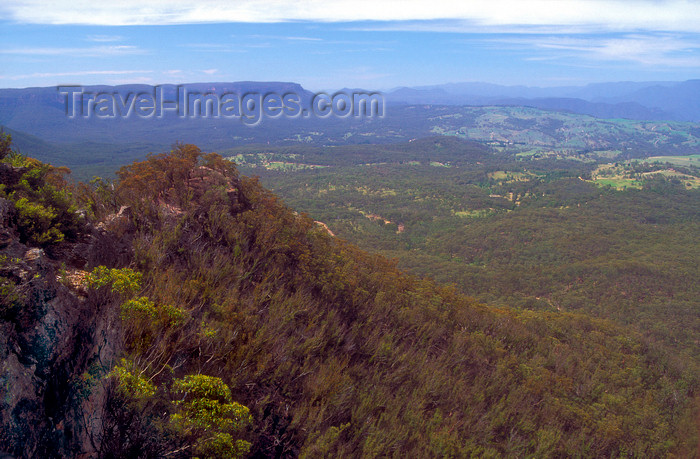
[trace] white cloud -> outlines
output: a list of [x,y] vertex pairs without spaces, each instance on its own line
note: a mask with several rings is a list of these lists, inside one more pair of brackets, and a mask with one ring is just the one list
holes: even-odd
[[313,37],[293,36],[287,36],[283,37],[280,37],[285,40],[296,41],[322,41],[322,39],[320,38]]
[[139,77],[119,78],[109,78],[105,80],[105,83],[111,85],[137,84],[147,84],[151,85],[155,84],[155,80],[150,77],[143,76]]
[[153,70],[89,70],[85,71],[63,72],[54,72],[36,73],[21,75],[16,75],[6,76],[0,75],[0,79],[11,80],[19,80],[33,78],[51,78],[74,77],[102,75],[110,76],[123,75],[146,74],[153,73]]
[[607,37],[603,36],[591,37],[534,36],[520,37],[513,37],[485,40],[496,44],[500,47],[507,46],[526,49],[530,52],[535,48],[545,52],[552,49],[553,54],[544,56],[532,56],[527,60],[543,60],[573,58],[579,59],[583,58],[597,61],[632,62],[648,66],[679,67],[700,67],[700,42],[691,40],[672,34],[628,34],[619,36]]
[[320,38],[315,37],[297,36],[289,36],[267,35],[262,35],[256,34],[254,35],[248,35],[248,38],[257,39],[274,39],[292,41],[311,41],[313,42],[324,41]]
[[226,53],[244,53],[249,52],[245,49],[242,49],[241,45],[236,44],[214,43],[188,43],[186,44],[178,45],[180,46],[194,50],[198,52]]
[[208,69],[202,70],[202,73],[209,75],[212,75],[218,72],[218,69],[212,68],[214,69]]
[[124,37],[117,35],[89,35],[86,37],[88,41],[97,42],[111,42],[122,41]]
[[[700,7],[692,0],[534,0],[530,1],[514,0],[431,1],[419,0],[309,0],[292,2],[281,0],[241,0],[234,2],[226,0],[156,0],[148,2],[141,0],[123,0],[116,2],[97,2],[93,0],[58,0],[48,3],[43,0],[4,0],[0,14],[10,20],[23,23],[112,25],[173,24],[227,22],[342,21],[424,21],[450,19],[462,21],[461,27],[486,27],[496,29],[511,26],[568,26],[591,29],[626,31],[643,30],[700,32]],[[414,29],[419,29],[427,24],[407,24]]]
[[118,45],[112,46],[100,46],[80,48],[60,47],[32,47],[10,48],[0,48],[0,54],[36,55],[49,56],[93,57],[109,57],[117,55],[123,55],[142,54],[146,52],[136,46]]

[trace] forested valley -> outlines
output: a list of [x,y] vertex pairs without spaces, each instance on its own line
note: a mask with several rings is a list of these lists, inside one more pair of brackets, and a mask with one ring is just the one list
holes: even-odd
[[[61,457],[80,453],[107,458],[154,457],[692,457],[697,450],[698,324],[697,312],[698,191],[679,178],[652,173],[639,188],[620,190],[594,183],[595,163],[567,160],[521,161],[455,138],[432,138],[388,147],[361,146],[358,155],[332,156],[337,150],[283,151],[291,172],[239,166],[260,179],[243,175],[232,161],[187,144],[120,168],[115,181],[97,179],[88,184],[68,182],[65,171],[14,152],[8,138],[2,144],[0,312],[2,367],[0,443],[16,456]],[[349,164],[322,164],[304,154],[319,155]],[[225,156],[268,154],[255,146]]]

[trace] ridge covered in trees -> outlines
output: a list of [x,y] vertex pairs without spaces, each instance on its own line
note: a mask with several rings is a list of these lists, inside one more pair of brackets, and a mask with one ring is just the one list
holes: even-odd
[[[240,175],[234,164],[191,145],[176,145],[172,151],[120,169],[116,184],[96,180],[91,186],[51,182],[46,165],[12,154],[2,160],[2,171],[20,175],[20,180],[0,190],[7,217],[8,248],[41,247],[46,253],[42,277],[56,277],[72,291],[76,302],[108,315],[118,331],[112,360],[94,362],[56,403],[72,404],[79,389],[85,398],[101,391],[102,417],[84,428],[98,457],[292,457],[491,457],[514,456],[561,457],[643,457],[682,456],[698,449],[692,399],[697,389],[697,373],[662,345],[623,325],[579,313],[488,307],[452,288],[405,274],[393,262],[330,236],[307,215],[294,213],[256,180]],[[32,281],[14,275],[14,258],[3,258],[2,326],[22,328],[22,310],[31,306]],[[42,207],[35,212],[54,215],[41,228],[22,225],[23,205]],[[99,236],[113,242],[96,246],[88,259],[65,256],[83,242]],[[13,438],[0,433],[1,446],[21,456],[26,435],[15,429]],[[3,414],[4,428],[14,421]]]
[[[663,341],[697,365],[700,352],[700,322],[698,318],[698,287],[700,248],[696,236],[700,230],[700,191],[695,184],[700,174],[694,157],[664,157],[615,163],[606,161],[525,160],[455,139],[431,138],[387,147],[346,147],[339,159],[316,150],[267,148],[264,157],[253,148],[236,150],[246,173],[261,174],[261,181],[292,207],[327,225],[332,233],[367,250],[398,260],[399,267],[419,276],[428,276],[442,283],[452,282],[460,291],[492,306],[554,311],[577,311],[633,326],[653,340]],[[620,178],[599,180],[595,171],[615,169]],[[311,169],[300,166],[310,161],[329,167]],[[271,166],[286,160],[285,168]]]

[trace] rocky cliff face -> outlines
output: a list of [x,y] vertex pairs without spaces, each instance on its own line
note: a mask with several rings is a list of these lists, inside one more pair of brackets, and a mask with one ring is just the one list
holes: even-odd
[[4,209],[0,223],[0,272],[3,281],[0,311],[0,450],[13,456],[30,458],[75,457],[79,452],[90,456],[95,438],[98,434],[105,392],[99,379],[107,372],[119,350],[119,326],[113,305],[84,289],[83,283],[85,272],[99,254],[101,264],[123,262],[129,258],[129,248],[112,237],[109,232],[90,227],[82,242],[60,244],[47,251],[22,244],[12,222],[12,205],[1,199],[0,207]]
[[[0,456],[30,458],[101,457],[103,431],[108,420],[109,386],[105,377],[123,350],[123,332],[115,297],[99,290],[87,289],[85,280],[88,271],[99,265],[115,268],[127,267],[133,260],[132,238],[135,231],[133,211],[127,206],[97,222],[81,221],[79,236],[70,242],[52,243],[42,248],[29,244],[18,226],[18,209],[11,200],[0,197]],[[230,177],[208,167],[197,166],[189,171],[184,191],[195,204],[204,199],[209,189],[219,188],[225,192],[231,213],[238,213],[248,208],[249,204],[241,192],[237,177]],[[24,179],[28,170],[0,162],[0,184],[10,190]],[[175,199],[166,192],[155,200],[161,217],[182,213]]]

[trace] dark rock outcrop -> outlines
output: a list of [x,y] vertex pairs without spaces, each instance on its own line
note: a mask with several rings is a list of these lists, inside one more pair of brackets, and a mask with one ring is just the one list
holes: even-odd
[[9,164],[5,163],[0,163],[0,183],[7,185],[14,185],[19,182],[20,178],[28,169],[20,167],[15,167]]
[[101,264],[124,262],[130,257],[130,252],[108,232],[94,228],[80,243],[64,243],[50,250],[29,247],[19,242],[19,238],[4,216],[11,208],[4,199],[0,204],[0,264],[3,298],[0,304],[0,450],[18,458],[44,458],[75,457],[82,453],[92,458],[93,443],[100,433],[101,418],[106,398],[102,378],[109,369],[120,348],[119,326],[114,307],[94,295],[86,295],[79,281],[99,257]]
[[[125,205],[96,224],[91,223],[83,215],[79,231],[70,239],[38,247],[24,241],[13,217],[16,213],[13,202],[0,198],[0,342],[0,452],[19,458],[98,457],[110,421],[111,386],[106,376],[124,347],[117,296],[87,288],[85,284],[87,272],[99,265],[115,268],[128,267],[132,261],[137,218],[144,218]],[[177,216],[186,211],[202,217],[214,202],[224,204],[232,215],[247,210],[251,206],[243,194],[238,176],[203,165],[190,169],[182,194],[165,192],[154,198],[163,217]],[[17,183],[23,171],[0,162],[0,183]]]
[[217,187],[222,187],[226,190],[226,194],[229,202],[229,209],[232,214],[236,214],[249,209],[250,205],[248,201],[240,190],[240,183],[238,177],[227,176],[216,170],[205,166],[199,166],[192,171],[191,176],[187,183],[188,188],[192,191],[193,198],[193,202],[203,202],[202,198],[206,192]]

